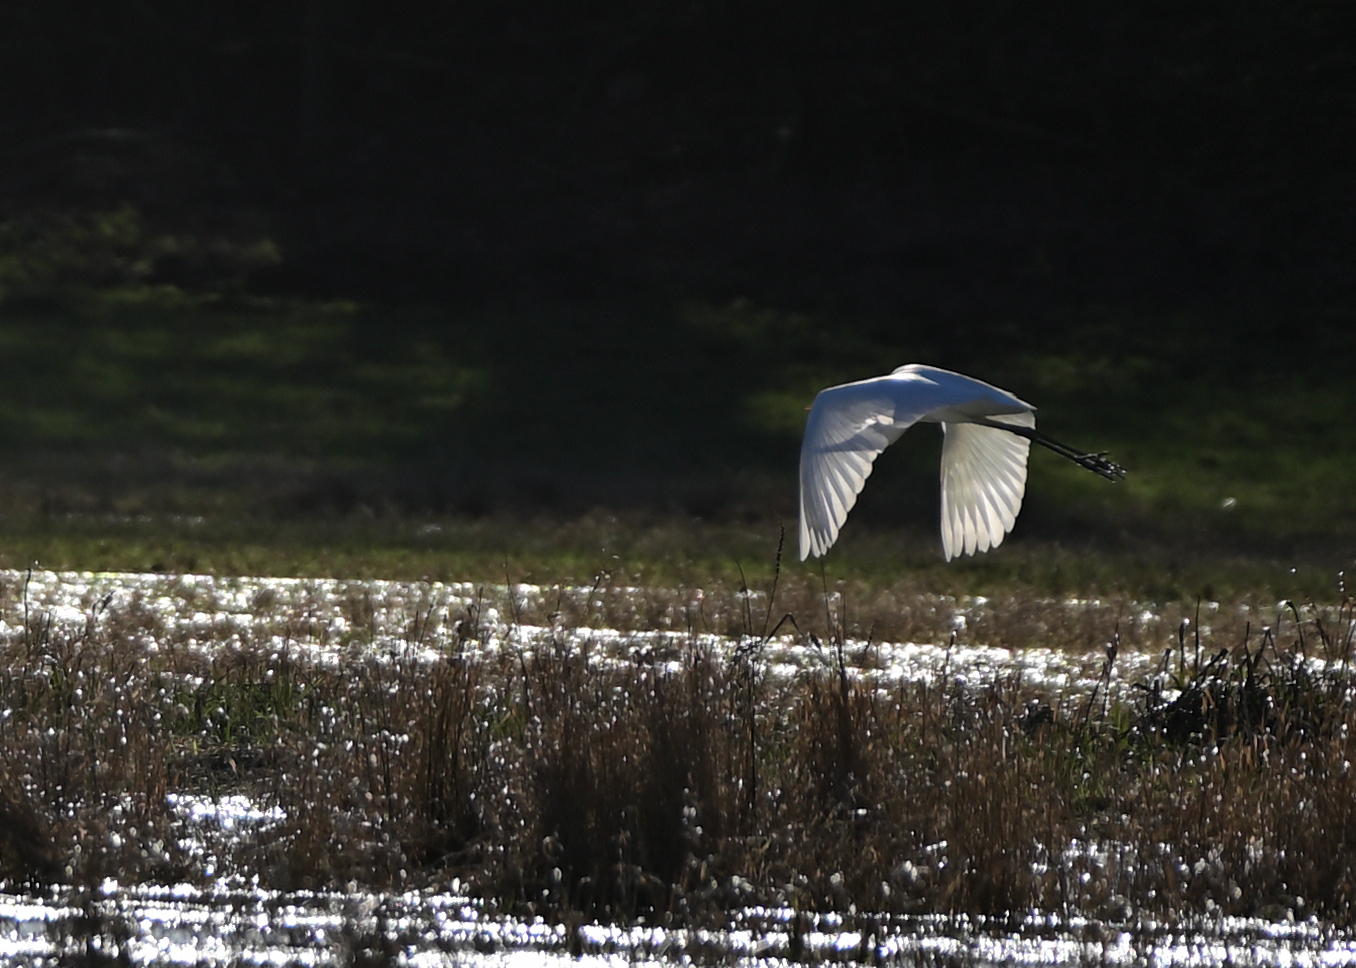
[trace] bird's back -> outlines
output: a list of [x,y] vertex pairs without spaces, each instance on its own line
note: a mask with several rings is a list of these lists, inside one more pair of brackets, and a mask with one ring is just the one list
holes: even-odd
[[1009,392],[981,380],[951,371],[922,364],[909,364],[897,368],[884,379],[904,384],[899,395],[907,396],[917,415],[914,419],[935,422],[960,422],[977,418],[1034,412],[1036,408]]

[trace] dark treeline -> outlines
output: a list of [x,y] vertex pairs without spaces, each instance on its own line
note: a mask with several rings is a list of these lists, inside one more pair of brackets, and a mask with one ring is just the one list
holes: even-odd
[[[1321,306],[1346,298],[1352,283],[1356,7],[1333,3],[1162,4],[1143,0],[1025,5],[989,0],[952,4],[778,2],[366,3],[345,0],[196,4],[151,0],[119,5],[16,0],[0,16],[0,217],[124,204],[179,231],[264,234],[279,241],[285,261],[251,284],[286,291],[393,299],[695,294],[956,318],[1011,315],[1013,305],[1225,296]],[[212,269],[165,264],[167,282]]]

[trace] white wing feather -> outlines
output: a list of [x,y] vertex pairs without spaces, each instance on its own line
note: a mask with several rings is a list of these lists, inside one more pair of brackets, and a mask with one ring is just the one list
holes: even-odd
[[806,425],[800,464],[800,558],[823,555],[835,541],[840,530],[872,470],[873,462],[888,445],[896,440],[918,417],[902,414],[899,420],[887,385],[866,382],[827,389],[818,395]]
[[[960,555],[987,551],[998,546],[1014,525],[1024,497],[1030,441],[1023,437],[980,424],[943,422],[945,438],[941,459],[941,528],[944,554],[948,561]],[[992,416],[994,422],[1006,422],[1025,427],[1034,427],[1035,419],[1032,413]]]
[[[979,390],[991,389],[985,384],[932,368],[902,367],[892,375],[833,387],[820,392],[810,412],[803,440],[800,468],[800,558],[823,555],[833,543],[871,472],[874,460],[913,424],[939,409],[975,400]],[[952,376],[962,381],[958,388]]]

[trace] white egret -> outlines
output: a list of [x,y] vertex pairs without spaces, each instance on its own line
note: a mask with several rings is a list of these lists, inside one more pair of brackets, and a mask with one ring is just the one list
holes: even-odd
[[1024,498],[1030,442],[1037,443],[1112,481],[1124,478],[1124,470],[1101,454],[1084,454],[1035,431],[1034,407],[1008,392],[971,377],[926,365],[908,364],[884,376],[827,388],[817,395],[807,420],[800,460],[800,559],[823,555],[830,549],[872,470],[874,459],[916,422],[940,422],[945,436],[941,457],[941,534],[946,559],[996,548],[1012,528]]

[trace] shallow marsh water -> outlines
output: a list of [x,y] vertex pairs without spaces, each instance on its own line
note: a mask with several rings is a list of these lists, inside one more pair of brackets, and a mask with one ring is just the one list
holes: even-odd
[[[548,923],[515,919],[462,892],[457,882],[408,893],[280,892],[260,889],[230,870],[216,870],[212,858],[230,838],[266,838],[281,818],[276,809],[241,795],[213,797],[172,793],[180,847],[208,873],[210,884],[103,885],[0,895],[0,958],[10,965],[109,960],[135,964],[536,964],[552,961],[774,965],[790,961],[983,964],[1356,965],[1356,938],[1315,921],[1270,921],[1200,917],[1172,925],[1126,916],[1111,922],[1027,911],[1001,921],[929,916],[872,916],[869,912],[805,915],[788,908],[734,907],[723,924],[691,927]],[[148,648],[217,650],[263,646],[337,667],[358,654],[431,661],[451,650],[530,649],[547,642],[583,653],[594,663],[671,663],[692,642],[728,652],[748,642],[707,614],[708,595],[692,589],[644,595],[637,588],[548,588],[130,574],[33,573],[0,572],[0,637],[24,637],[37,622],[78,630],[107,611],[134,617],[128,627]],[[1018,669],[1024,679],[1077,699],[1103,680],[1104,651],[1080,651],[1056,644],[1012,650],[984,644],[988,602],[937,597],[913,603],[932,614],[937,642],[875,642],[847,639],[843,653],[849,674],[884,688],[942,677],[981,683]],[[1101,628],[1133,627],[1137,649],[1121,649],[1107,683],[1115,691],[1150,674],[1179,635],[1183,616],[1117,604],[1117,618],[1099,613],[1101,602],[1046,602],[1050,612],[1099,617]],[[789,677],[831,660],[822,647],[788,633],[763,646],[769,677]],[[1203,607],[1207,622],[1219,609]]]
[[[510,586],[317,579],[225,578],[203,575],[113,574],[0,571],[0,636],[22,636],[25,622],[37,619],[78,629],[107,609],[141,616],[147,645],[210,650],[264,644],[334,665],[357,653],[433,659],[472,639],[486,652],[561,642],[599,662],[669,662],[680,649],[696,644],[729,650],[756,637],[711,630],[701,611],[709,596],[699,589],[668,591],[660,615],[643,615],[633,601],[655,592],[632,588]],[[984,643],[982,625],[991,603],[981,598],[961,601],[932,595],[913,604],[934,617],[941,641],[886,642],[847,638],[844,651],[850,673],[883,686],[947,676],[982,682],[998,672],[1020,672],[1028,682],[1066,689],[1089,688],[1098,680],[1104,659],[1100,648],[1088,654],[1053,645],[1009,649]],[[789,632],[772,637],[762,652],[772,675],[785,677],[826,662],[827,651]],[[1143,637],[1168,645],[1181,620],[1143,608],[1131,617]],[[1116,682],[1132,682],[1159,660],[1159,652],[1123,651],[1116,662]],[[1101,611],[1099,601],[1045,602],[1050,611],[1082,615]],[[562,622],[564,609],[573,608],[585,621]],[[765,595],[747,593],[755,608],[766,609]]]

